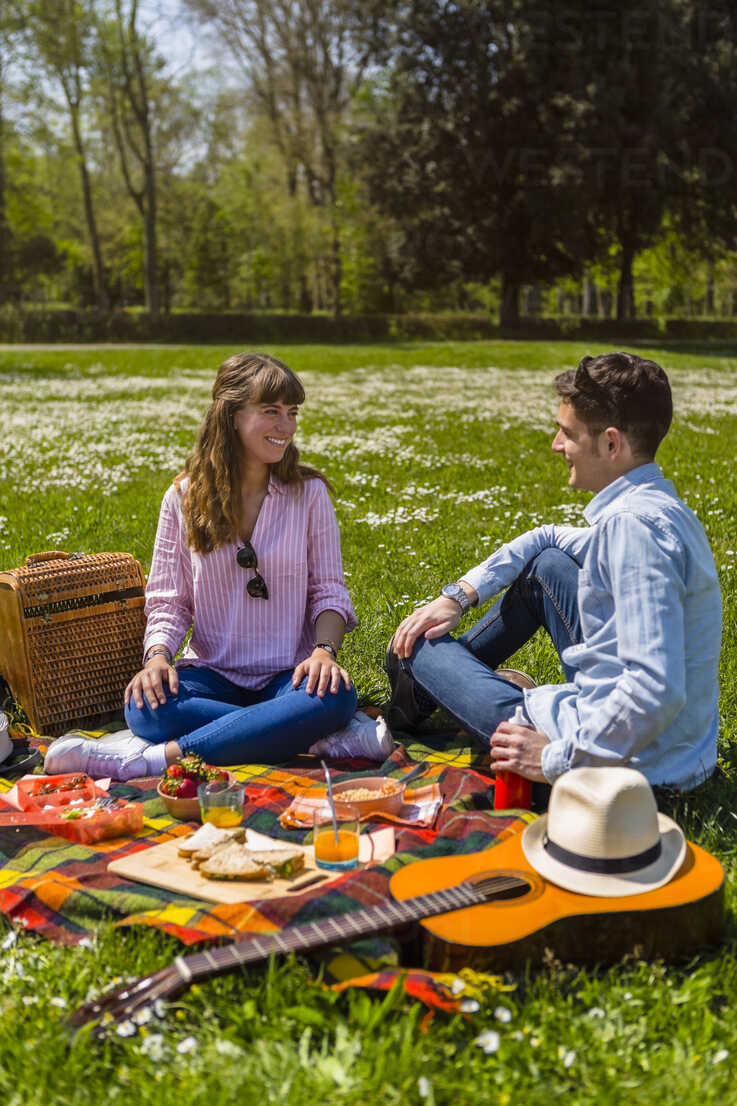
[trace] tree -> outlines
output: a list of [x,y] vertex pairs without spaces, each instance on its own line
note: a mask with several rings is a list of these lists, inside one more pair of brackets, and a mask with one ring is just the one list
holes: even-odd
[[539,33],[540,0],[466,0],[451,5],[434,0],[413,0],[403,5],[395,22],[391,62],[385,85],[377,85],[358,151],[374,201],[402,226],[403,242],[400,252],[405,283],[434,287],[457,279],[485,281],[500,272],[502,283],[501,324],[514,327],[519,321],[519,296],[522,283],[546,281],[577,270],[592,247],[592,230],[572,196],[570,165],[576,154],[576,107],[568,92],[554,43]]
[[13,263],[14,243],[7,212],[7,191],[6,150],[8,129],[6,120],[5,105],[8,84],[7,73],[8,64],[13,56],[22,22],[18,12],[4,5],[0,10],[0,305],[10,297],[13,290]]
[[331,232],[331,277],[334,314],[341,314],[341,235],[338,205],[338,178],[343,156],[343,130],[352,100],[375,53],[378,0],[351,3],[346,0],[184,0],[188,7],[201,19],[213,24],[247,72],[254,99],[270,122],[274,139],[285,161],[287,191],[294,196],[302,177],[311,203],[326,212]]
[[694,72],[681,74],[681,79],[690,80],[686,114],[686,124],[678,166],[678,188],[669,202],[669,223],[683,240],[684,247],[706,263],[705,311],[710,315],[714,309],[714,279],[716,262],[724,253],[737,248],[737,198],[734,191],[737,168],[737,11],[733,5],[705,8],[694,0],[682,0],[682,37],[691,49],[685,56],[686,65],[694,57],[699,59]]
[[84,134],[83,105],[88,96],[94,44],[94,9],[88,0],[26,0],[24,15],[26,32],[34,51],[45,66],[45,75],[59,83],[67,107],[80,182],[91,257],[91,268],[95,302],[100,310],[109,307],[98,225],[93,198],[92,177]]
[[231,263],[233,233],[227,214],[211,197],[204,197],[197,208],[191,232],[189,256],[184,276],[185,288],[189,298],[199,309],[223,306],[227,309],[231,306],[230,297]]
[[5,159],[6,126],[3,109],[5,76],[3,40],[0,35],[0,304],[4,303],[9,297],[11,285],[12,258],[12,237],[7,217],[6,200],[6,182]]
[[598,225],[601,256],[613,240],[618,247],[617,319],[635,316],[633,265],[638,254],[656,238],[670,205],[683,187],[682,171],[689,169],[690,151],[684,148],[689,103],[700,84],[698,68],[683,37],[683,0],[624,0],[614,9],[604,0],[594,0],[593,5],[569,13],[567,26],[570,48],[566,56],[570,93],[579,107],[576,126],[578,146],[574,177],[580,205]]
[[161,68],[152,45],[138,27],[138,0],[121,0],[114,0],[110,18],[99,23],[101,74],[106,86],[109,116],[121,169],[128,191],[142,219],[144,251],[143,269],[145,302],[148,311],[155,316],[160,308],[157,231],[157,166],[154,135],[153,87],[157,70]]

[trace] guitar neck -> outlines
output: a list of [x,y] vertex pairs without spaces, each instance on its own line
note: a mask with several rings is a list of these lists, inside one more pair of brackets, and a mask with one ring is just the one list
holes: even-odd
[[403,901],[388,900],[381,904],[272,933],[265,933],[248,937],[220,948],[209,949],[186,957],[179,957],[175,962],[178,971],[186,981],[200,979],[268,958],[272,954],[307,950],[395,928],[417,920],[485,902],[496,894],[501,895],[517,886],[520,881],[500,875],[489,882],[494,886],[483,891],[472,884],[466,883]]

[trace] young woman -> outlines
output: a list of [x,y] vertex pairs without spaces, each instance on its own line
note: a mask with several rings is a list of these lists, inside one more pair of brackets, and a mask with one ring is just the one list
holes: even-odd
[[[125,689],[125,719],[131,731],[93,741],[74,736],[58,739],[48,750],[44,769],[49,773],[77,771],[123,779],[156,774],[190,752],[218,765],[285,761],[327,735],[346,726],[356,710],[356,692],[336,657],[345,633],[357,624],[343,578],[339,532],[324,476],[301,463],[294,441],[299,406],[305,398],[302,384],[285,364],[265,354],[238,354],[221,364],[213,389],[213,400],[186,468],[164,495],[146,593],[147,623],[142,668]],[[180,660],[172,663],[191,627],[191,635]]]

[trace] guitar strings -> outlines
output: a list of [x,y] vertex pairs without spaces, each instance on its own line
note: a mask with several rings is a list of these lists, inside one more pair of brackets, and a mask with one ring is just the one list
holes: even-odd
[[[193,980],[205,978],[266,957],[277,951],[284,953],[328,944],[332,936],[326,936],[325,925],[330,924],[340,940],[469,906],[483,904],[495,895],[526,886],[526,881],[518,877],[490,875],[473,883],[468,882],[405,900],[390,901],[333,918],[329,917],[322,923],[314,922],[280,931],[250,936],[221,948],[193,954],[184,960]],[[72,1020],[73,1024],[82,1025],[109,1012],[114,1020],[122,1014],[131,1017],[138,1009],[151,1005],[183,985],[183,978],[172,965],[149,977],[145,977],[124,990],[124,998],[118,990],[77,1011]]]

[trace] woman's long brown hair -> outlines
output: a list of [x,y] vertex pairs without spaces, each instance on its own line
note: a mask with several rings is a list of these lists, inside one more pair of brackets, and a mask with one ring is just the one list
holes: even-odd
[[[183,513],[187,525],[189,546],[197,553],[207,553],[238,538],[241,531],[242,517],[241,463],[242,447],[234,425],[235,413],[247,403],[272,403],[278,401],[291,405],[300,405],[305,399],[304,389],[299,379],[284,363],[266,354],[245,353],[231,356],[220,365],[213,388],[213,399],[202,424],[197,445],[187,460],[184,474],[190,478],[183,500]],[[299,462],[299,451],[291,441],[281,460],[268,468],[284,484],[301,485],[305,480],[317,478],[330,485],[321,472]]]

